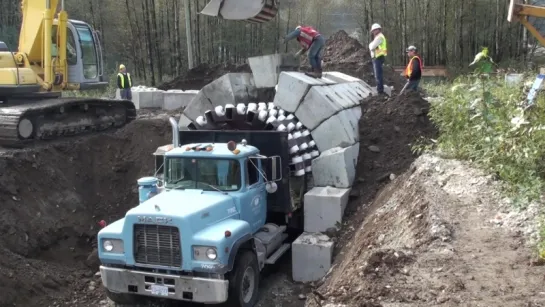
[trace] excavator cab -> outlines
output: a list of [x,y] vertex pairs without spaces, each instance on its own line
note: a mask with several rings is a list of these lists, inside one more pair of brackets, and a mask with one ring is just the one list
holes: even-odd
[[227,20],[235,20],[244,21],[252,23],[263,23],[272,20],[278,14],[278,0],[211,0],[200,13],[201,14],[215,17]]
[[[104,75],[103,52],[98,33],[88,24],[84,22],[75,20],[69,20],[67,26],[67,53],[68,79],[69,87],[78,87],[79,90],[104,89],[108,86],[107,78]],[[52,40],[53,44],[52,52],[52,56],[55,57],[56,44],[56,40]],[[57,25],[54,23],[52,32],[53,36],[56,36]]]

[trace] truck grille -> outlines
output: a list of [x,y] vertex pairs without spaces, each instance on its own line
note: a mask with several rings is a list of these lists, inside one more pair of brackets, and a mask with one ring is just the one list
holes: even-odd
[[150,265],[173,267],[180,267],[182,263],[181,247],[180,240],[180,235],[178,227],[153,225],[135,224],[134,227],[134,256],[136,263]]

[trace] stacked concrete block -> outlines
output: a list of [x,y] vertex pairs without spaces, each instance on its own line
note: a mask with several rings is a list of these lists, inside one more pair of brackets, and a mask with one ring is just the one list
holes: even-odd
[[347,189],[351,188],[356,176],[356,167],[359,155],[359,142],[353,145],[345,148],[339,147],[332,148],[321,153],[320,157],[317,158],[312,161],[312,168],[319,171],[314,172],[313,175],[314,185],[323,187],[330,186],[338,188]]
[[326,275],[331,267],[334,243],[332,241],[328,236],[318,233],[304,233],[292,243],[292,273],[294,281],[299,282],[310,282],[317,281]]
[[251,73],[228,73],[208,84],[197,94],[187,106],[184,112],[185,117],[193,121],[194,121],[205,112],[213,109],[218,106],[223,106],[228,104],[235,105],[239,103],[248,103],[257,100],[257,89],[254,83],[253,78]]
[[255,84],[257,88],[271,88],[277,86],[279,74],[283,71],[298,71],[300,60],[290,53],[285,54],[275,54],[253,57],[248,58],[248,60],[253,76]]
[[169,90],[164,92],[164,96],[163,109],[166,110],[173,110],[178,109],[183,107],[185,108],[197,95],[200,92],[196,90],[189,90],[185,91],[181,90]]
[[350,189],[341,189],[328,186],[324,187],[314,187],[304,195],[304,230],[311,233],[324,232],[331,228],[339,228],[341,222],[348,202]]

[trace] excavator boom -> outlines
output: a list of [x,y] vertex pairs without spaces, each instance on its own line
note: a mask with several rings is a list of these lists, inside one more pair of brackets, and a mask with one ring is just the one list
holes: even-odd
[[[545,47],[545,27],[541,26],[537,26],[537,23],[535,22],[536,18],[545,18],[545,1],[541,0],[536,0],[532,1],[532,4],[525,4],[520,0],[510,0],[508,15],[507,20],[510,22],[519,22]],[[537,5],[542,4],[543,6]]]
[[108,86],[104,74],[102,51],[99,36],[93,28],[85,22],[68,19],[68,15],[64,8],[64,0],[21,0],[22,21],[18,50],[14,53],[0,40],[0,145],[18,147],[26,143],[44,139],[52,139],[67,135],[75,135],[90,131],[104,130],[113,127],[120,127],[136,118],[135,106],[131,101],[90,98],[61,98],[62,91],[77,90],[103,89]]
[[215,17],[228,20],[234,20],[245,21],[251,23],[263,23],[272,20],[278,14],[278,0],[211,0],[200,13],[201,14]]

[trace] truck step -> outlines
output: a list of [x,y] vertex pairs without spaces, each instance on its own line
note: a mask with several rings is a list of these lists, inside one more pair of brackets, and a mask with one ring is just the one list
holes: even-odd
[[284,243],[281,247],[272,254],[265,262],[267,264],[273,264],[288,250],[292,246],[288,243]]

